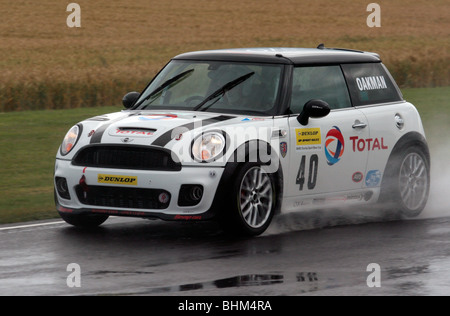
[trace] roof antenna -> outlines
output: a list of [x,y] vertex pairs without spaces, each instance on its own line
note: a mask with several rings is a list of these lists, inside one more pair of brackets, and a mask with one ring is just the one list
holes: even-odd
[[322,43],[318,45],[317,49],[324,49],[325,47],[324,43]]

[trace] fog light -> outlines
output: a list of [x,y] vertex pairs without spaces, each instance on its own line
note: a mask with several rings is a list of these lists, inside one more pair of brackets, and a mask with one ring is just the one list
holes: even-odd
[[178,203],[179,206],[194,206],[200,203],[201,200],[203,196],[203,186],[199,185],[182,185],[180,189]]
[[55,177],[55,186],[58,193],[61,198],[69,200],[71,199],[66,179],[62,177]]
[[200,186],[193,186],[190,191],[190,197],[192,201],[200,201],[202,197],[203,193],[203,188]]

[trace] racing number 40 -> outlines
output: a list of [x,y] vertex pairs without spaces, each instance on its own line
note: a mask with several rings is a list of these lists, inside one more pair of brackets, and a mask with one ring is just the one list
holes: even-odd
[[[318,167],[319,159],[318,155],[315,154],[310,157],[309,166],[308,182],[307,185],[308,190],[312,190],[315,188],[317,179]],[[299,185],[299,190],[302,191],[305,183],[306,156],[304,154],[301,159],[300,167],[297,175],[296,184]]]

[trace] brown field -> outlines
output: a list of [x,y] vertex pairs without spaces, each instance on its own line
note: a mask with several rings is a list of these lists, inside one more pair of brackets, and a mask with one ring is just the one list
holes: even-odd
[[[431,1],[381,0],[376,1],[381,7],[381,28],[368,28],[366,6],[373,1],[347,0],[336,1],[252,0],[163,0],[159,1],[145,0],[126,1],[122,0],[76,0],[72,1],[48,0],[0,0],[0,111],[35,109],[49,109],[118,104],[123,94],[132,90],[140,90],[171,57],[185,51],[237,47],[263,47],[272,46],[295,47],[314,47],[323,42],[329,47],[342,47],[378,52],[402,87],[450,86],[450,4],[448,0],[435,0]],[[81,5],[81,28],[68,28],[66,7],[71,1]]]

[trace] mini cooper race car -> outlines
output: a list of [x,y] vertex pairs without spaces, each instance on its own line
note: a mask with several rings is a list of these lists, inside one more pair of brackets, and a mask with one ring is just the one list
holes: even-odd
[[76,226],[99,226],[111,215],[186,221],[218,220],[226,228],[239,234],[256,235],[265,232],[275,214],[322,208],[361,204],[380,203],[407,217],[417,216],[424,208],[428,198],[430,181],[430,156],[420,117],[415,107],[403,99],[401,92],[376,53],[320,47],[314,49],[296,48],[265,48],[204,51],[186,53],[175,57],[164,67],[141,93],[131,92],[124,96],[123,103],[126,109],[120,112],[90,118],[72,127],[65,137],[57,154],[54,177],[56,208],[65,221]]

